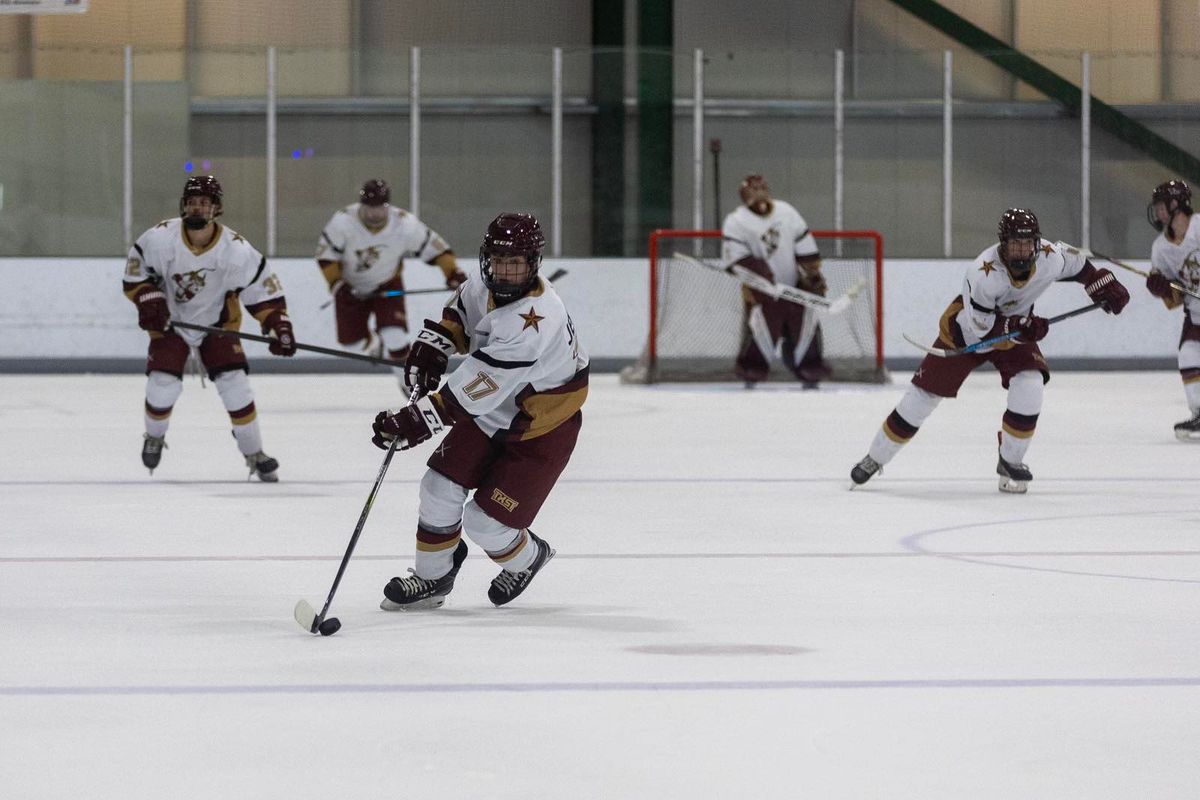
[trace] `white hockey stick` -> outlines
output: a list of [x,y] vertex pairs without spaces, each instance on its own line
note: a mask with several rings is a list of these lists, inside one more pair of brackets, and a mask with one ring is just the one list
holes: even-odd
[[[1102,253],[1097,252],[1072,245],[1058,240],[1056,246],[1087,256],[1094,257],[1135,273],[1143,277],[1150,277],[1148,273]],[[1170,286],[1174,289],[1195,298],[1200,299],[1200,293],[1189,289],[1174,281],[1169,281]]]
[[833,300],[797,288],[774,282],[739,264],[723,265],[710,263],[684,253],[675,252],[672,257],[713,270],[729,274],[748,288],[776,299],[782,299],[832,314],[838,314],[844,312],[866,285],[866,280],[861,278],[842,295]]

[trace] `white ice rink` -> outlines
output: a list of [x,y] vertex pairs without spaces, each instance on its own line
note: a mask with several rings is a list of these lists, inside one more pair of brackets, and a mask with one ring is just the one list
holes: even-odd
[[248,483],[216,392],[189,378],[173,419],[163,463],[153,478],[141,467],[141,376],[0,377],[0,798],[41,798],[1198,798],[1200,789],[1200,447],[1175,441],[1170,426],[1187,415],[1177,373],[1055,374],[1027,461],[1037,477],[1025,497],[997,493],[995,433],[1005,402],[995,373],[980,371],[928,421],[911,445],[861,491],[848,492],[848,473],[906,386],[822,388],[623,387],[611,376],[595,376],[577,453],[534,527],[559,553],[519,601],[495,610],[484,595],[496,569],[475,547],[445,608],[419,615],[378,611],[382,584],[411,565],[419,477],[431,446],[397,455],[333,607],[344,628],[332,639],[306,635],[290,616],[298,598],[322,604],[382,457],[368,442],[372,414],[400,399],[390,376],[252,376],[268,452],[281,460],[280,484]]

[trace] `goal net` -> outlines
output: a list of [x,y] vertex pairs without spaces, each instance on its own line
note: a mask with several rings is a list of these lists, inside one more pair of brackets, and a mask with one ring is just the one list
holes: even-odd
[[[649,322],[647,343],[638,362],[622,370],[623,383],[736,380],[734,362],[751,335],[748,328],[741,283],[728,273],[706,268],[677,254],[699,259],[713,265],[722,265],[721,232],[714,230],[659,230],[652,234],[649,244]],[[882,237],[875,231],[814,231],[822,258],[822,272],[828,284],[827,298],[835,300],[863,281],[865,285],[842,313],[817,312],[825,358],[833,369],[832,381],[888,382],[882,355]],[[766,354],[771,364],[771,379],[795,380],[774,354]]]

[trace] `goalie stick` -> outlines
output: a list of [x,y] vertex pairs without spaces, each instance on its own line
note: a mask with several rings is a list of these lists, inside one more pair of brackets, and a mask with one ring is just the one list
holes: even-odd
[[[983,340],[961,348],[941,348],[925,345],[906,333],[902,337],[917,348],[929,354],[940,357],[947,357],[973,353],[998,343],[1014,339],[1020,335],[1020,331],[1014,331],[1009,333]],[[1094,310],[1101,307],[1101,303],[1097,302],[1050,318],[1046,321],[1051,324]]]
[[[400,439],[397,437],[392,440],[382,462],[376,479],[363,508],[321,612],[317,613],[311,604],[304,599],[299,600],[295,605],[293,615],[298,624],[313,634],[319,633],[323,636],[331,636],[340,629],[340,622],[335,618],[325,618],[348,564],[388,469]],[[420,387],[414,387],[409,397],[409,405],[419,398],[421,391]]]
[[[1072,245],[1058,240],[1055,246],[1087,256],[1094,257],[1137,274],[1145,278],[1149,277],[1149,273],[1118,260],[1105,254]],[[1200,299],[1200,293],[1189,289],[1174,281],[1168,282],[1172,288],[1196,299]]]
[[839,314],[846,310],[866,285],[866,280],[861,278],[842,295],[832,300],[822,296],[772,281],[739,264],[722,265],[710,263],[681,252],[675,252],[673,256],[683,261],[704,267],[704,268],[729,274],[748,288],[776,299],[781,299],[833,314]]

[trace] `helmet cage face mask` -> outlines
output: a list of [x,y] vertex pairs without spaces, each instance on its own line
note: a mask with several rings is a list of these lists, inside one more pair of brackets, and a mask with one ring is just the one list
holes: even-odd
[[[1190,188],[1183,180],[1174,179],[1157,186],[1152,194],[1152,198],[1147,207],[1147,220],[1156,231],[1161,232],[1165,230],[1170,238],[1174,238],[1175,234],[1172,228],[1172,223],[1176,214],[1181,211],[1189,216],[1193,213]],[[1156,205],[1160,202],[1164,204],[1167,214],[1166,224],[1159,219],[1156,210]]]
[[[223,192],[219,182],[213,175],[188,177],[179,202],[179,214],[187,228],[200,231],[222,214],[222,206]],[[191,216],[187,214],[186,206],[188,197],[206,197],[210,200],[213,210],[211,217]]]
[[[1030,275],[1040,251],[1040,228],[1037,218],[1031,211],[1013,208],[1008,210],[1002,215],[998,228],[998,235],[1000,246],[998,251],[1000,258],[1012,278],[1016,280],[1026,280]],[[1014,258],[1009,255],[1009,244],[1014,241],[1032,241],[1031,254],[1025,258]]]
[[[545,240],[537,220],[530,214],[500,214],[489,226],[479,252],[480,271],[484,282],[495,299],[501,303],[511,302],[525,295],[537,284],[542,250]],[[529,269],[525,280],[517,283],[498,278],[492,260],[499,256],[524,256]]]

